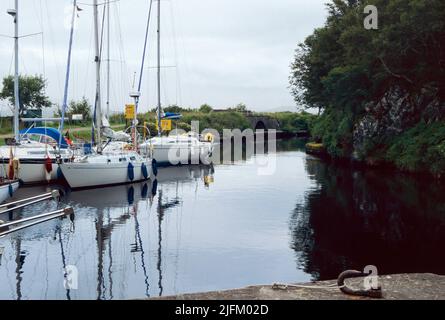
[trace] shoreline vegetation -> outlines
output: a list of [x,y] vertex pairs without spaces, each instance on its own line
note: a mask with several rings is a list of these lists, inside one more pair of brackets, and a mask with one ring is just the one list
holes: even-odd
[[[436,177],[443,177],[445,173],[445,62],[445,2],[441,0],[376,0],[372,2],[364,0],[331,0],[327,5],[328,16],[324,25],[317,29],[298,46],[291,66],[290,89],[298,105],[319,109],[320,115],[311,125],[312,141],[322,145],[325,152],[333,159],[362,163],[373,166],[391,166],[405,172],[431,174]],[[365,18],[364,9],[370,3],[378,9],[378,30],[365,30],[363,23]]]
[[[275,120],[279,123],[280,128],[279,130],[285,133],[295,134],[302,131],[309,132],[312,122],[315,120],[316,116],[307,112],[251,112],[244,109],[242,110],[230,109],[214,111],[207,105],[203,105],[209,108],[202,111],[203,107],[196,109],[171,106],[164,108],[164,112],[182,113],[182,118],[177,121],[174,120],[172,125],[173,129],[177,128],[186,131],[191,131],[191,121],[199,121],[199,128],[200,132],[209,128],[217,130],[221,134],[224,129],[239,129],[243,131],[247,129],[254,129],[248,119],[248,116],[263,116]],[[83,116],[86,120],[81,122],[68,120],[65,123],[65,133],[68,129],[73,134],[75,138],[90,139],[91,118],[88,113]],[[142,113],[138,115],[138,120],[141,125],[145,122],[152,135],[157,135],[155,120],[157,114],[153,111]],[[4,144],[4,137],[12,135],[12,117],[5,117],[0,119],[0,137],[2,137],[0,144]],[[125,124],[129,125],[130,121],[126,121],[124,113],[117,113],[110,116],[110,125],[116,130],[121,130],[125,128]],[[48,122],[48,127],[58,127],[57,123]]]

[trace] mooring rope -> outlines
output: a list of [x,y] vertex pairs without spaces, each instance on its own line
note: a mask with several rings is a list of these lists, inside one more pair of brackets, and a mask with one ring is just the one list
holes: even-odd
[[333,290],[338,290],[345,286],[339,286],[336,284],[329,285],[325,286],[309,285],[286,284],[275,283],[272,285],[272,289],[277,290],[286,290],[289,288],[294,288],[313,289]]

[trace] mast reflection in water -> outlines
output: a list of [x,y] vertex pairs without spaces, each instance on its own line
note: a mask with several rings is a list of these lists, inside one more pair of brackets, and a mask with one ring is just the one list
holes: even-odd
[[[445,187],[437,182],[404,175],[371,170],[361,171],[322,162],[304,154],[300,149],[304,142],[291,140],[279,144],[275,155],[277,172],[269,176],[259,175],[257,163],[264,163],[271,155],[242,156],[228,164],[213,166],[186,166],[159,169],[158,179],[154,182],[72,192],[68,192],[59,206],[72,205],[76,214],[73,225],[69,220],[53,220],[7,236],[0,240],[0,285],[0,299],[127,299],[235,288],[249,285],[336,278],[343,269],[361,269],[366,265],[376,265],[380,273],[425,272],[445,273],[445,262],[441,249],[445,244]],[[43,202],[8,216],[0,215],[1,220],[10,220],[57,209],[58,203]],[[64,288],[64,268],[73,266],[77,269],[77,288]],[[20,188],[14,196],[22,198],[45,192],[46,187]]]

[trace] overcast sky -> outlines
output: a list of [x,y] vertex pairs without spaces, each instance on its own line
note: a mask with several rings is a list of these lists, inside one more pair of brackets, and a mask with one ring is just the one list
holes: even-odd
[[[206,103],[218,108],[232,107],[243,101],[252,110],[293,109],[295,105],[288,89],[289,66],[296,46],[317,27],[322,26],[326,15],[325,0],[165,0],[161,2],[162,66],[162,105],[176,104],[193,107]],[[72,6],[71,0],[19,0],[20,35],[43,32],[43,34],[20,39],[20,74],[44,74],[48,82],[47,93],[53,102],[61,104],[63,93],[69,33],[69,19]],[[110,58],[111,62],[110,83],[110,103],[112,111],[123,111],[125,103],[131,102],[128,94],[133,85],[135,72],[139,73],[149,0],[120,0],[110,4]],[[82,10],[78,15],[72,57],[72,64],[68,99],[78,99],[85,95],[92,102],[95,90],[93,36],[93,17],[92,0],[82,0],[79,5]],[[148,58],[142,87],[141,106],[144,111],[154,107],[156,99],[155,65],[156,19],[154,14],[151,22]],[[2,36],[0,40],[0,78],[13,73],[13,40]],[[0,34],[12,36],[14,31],[11,17],[6,14],[7,9],[14,7],[14,0],[0,0]],[[106,69],[104,60],[102,66],[102,101],[106,101]],[[2,115],[6,113],[8,108],[6,102],[0,102]],[[106,42],[104,42],[104,50],[102,59],[106,59]],[[156,0],[153,5],[153,14],[157,4]],[[99,9],[102,18],[103,5]]]

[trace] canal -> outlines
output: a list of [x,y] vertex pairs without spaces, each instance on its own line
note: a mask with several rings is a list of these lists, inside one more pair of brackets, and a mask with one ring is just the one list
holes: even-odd
[[[156,185],[148,183],[72,192],[67,192],[59,205],[53,202],[41,203],[14,213],[13,217],[0,216],[2,220],[15,219],[69,204],[74,207],[76,216],[72,224],[68,219],[53,221],[27,229],[0,239],[0,285],[0,299],[127,299],[236,288],[248,285],[297,282],[335,278],[345,269],[361,269],[367,265],[375,265],[381,274],[413,272],[428,272],[445,274],[445,260],[443,253],[445,242],[445,185],[430,179],[368,169],[360,170],[325,162],[305,154],[298,139],[278,143],[277,152],[236,160],[231,163],[212,166],[173,167],[160,169]],[[272,159],[276,163],[274,174],[259,174],[259,163]],[[46,187],[20,188],[15,197],[26,197],[45,191]],[[64,282],[64,267],[68,267],[70,283]]]

